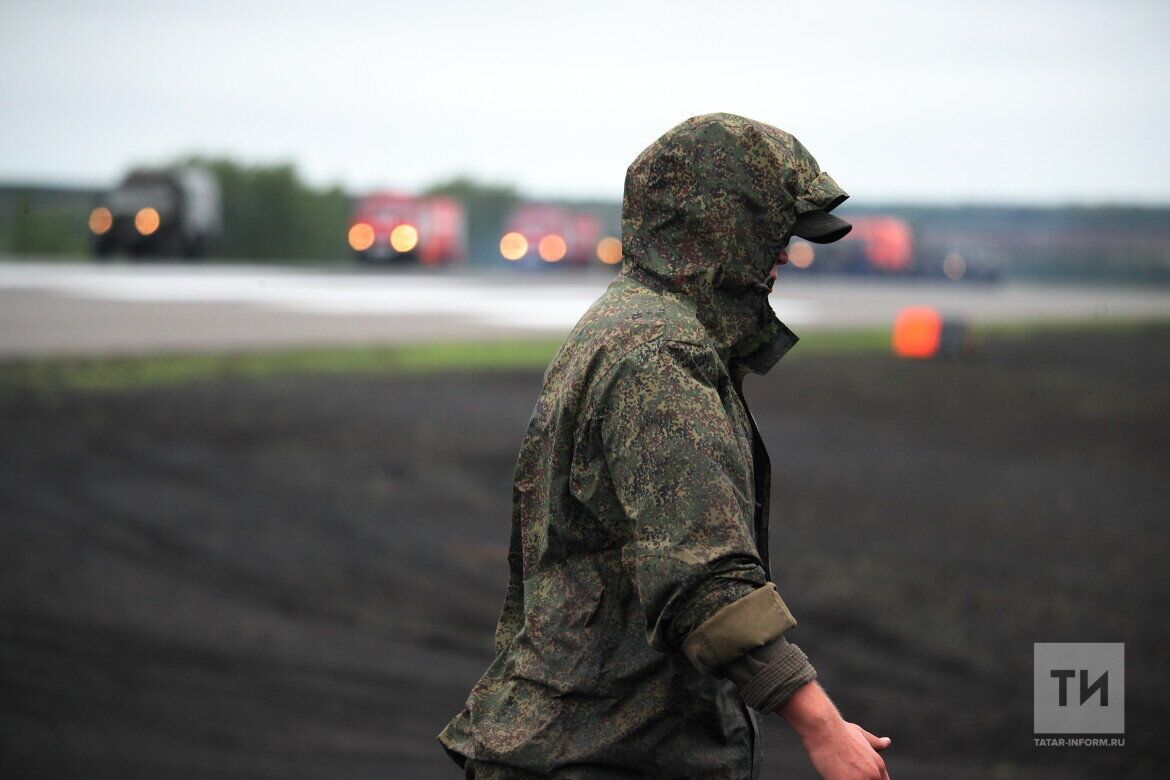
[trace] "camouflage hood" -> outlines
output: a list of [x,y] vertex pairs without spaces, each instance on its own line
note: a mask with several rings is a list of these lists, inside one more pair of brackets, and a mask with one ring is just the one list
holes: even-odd
[[677,295],[691,304],[734,375],[741,376],[748,370],[765,373],[797,339],[776,316],[768,302],[769,274],[790,237],[797,215],[807,211],[834,208],[848,197],[794,136],[769,125],[724,112],[693,117],[674,127],[645,149],[627,169],[622,212],[623,272],[663,292]]

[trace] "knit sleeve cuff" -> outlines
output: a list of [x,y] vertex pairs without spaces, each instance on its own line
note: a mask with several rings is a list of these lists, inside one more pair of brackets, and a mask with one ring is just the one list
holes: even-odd
[[816,679],[816,672],[809,662],[806,655],[795,645],[780,637],[766,646],[748,653],[727,665],[723,671],[739,688],[741,698],[747,705],[760,712],[772,712],[785,702],[800,688]]

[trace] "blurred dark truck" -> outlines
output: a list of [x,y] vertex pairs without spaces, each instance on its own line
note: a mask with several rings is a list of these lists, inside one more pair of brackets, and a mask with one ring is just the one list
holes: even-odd
[[210,171],[199,167],[187,166],[160,170],[142,169],[131,171],[119,185],[99,200],[89,217],[92,253],[97,257],[107,257],[117,252],[137,256],[204,257],[221,233],[222,215],[219,184]]

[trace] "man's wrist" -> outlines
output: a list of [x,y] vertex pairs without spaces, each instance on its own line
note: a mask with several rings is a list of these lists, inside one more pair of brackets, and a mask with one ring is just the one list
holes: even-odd
[[814,681],[802,686],[783,704],[775,710],[793,729],[805,741],[835,729],[843,722],[838,711],[818,683]]

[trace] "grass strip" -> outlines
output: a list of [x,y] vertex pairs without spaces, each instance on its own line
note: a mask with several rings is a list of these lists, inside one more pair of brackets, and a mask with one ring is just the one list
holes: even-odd
[[[543,370],[558,350],[561,339],[441,342],[420,344],[332,347],[196,354],[174,353],[110,357],[40,357],[0,361],[0,393],[73,390],[88,391],[110,391],[231,378],[260,379],[282,375],[345,374],[417,375],[452,371]],[[800,360],[826,354],[889,351],[890,331],[889,327],[834,330],[802,329],[802,340],[787,359]],[[1072,323],[1010,324],[987,325],[972,329],[977,337],[1017,339],[1055,331],[1127,331],[1149,326],[1150,322],[1084,321]]]
[[282,375],[327,374],[374,374],[411,375],[460,370],[544,369],[555,353],[560,341],[455,342],[365,347],[334,347],[199,354],[174,353],[110,357],[49,357],[12,360],[0,363],[0,393],[49,390],[109,391],[230,378],[261,379]]

